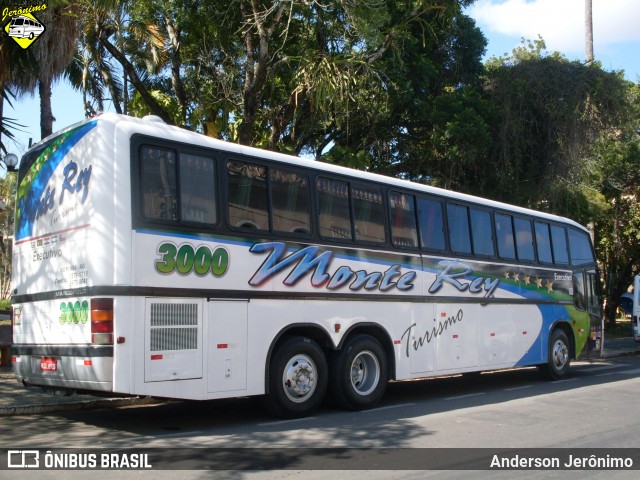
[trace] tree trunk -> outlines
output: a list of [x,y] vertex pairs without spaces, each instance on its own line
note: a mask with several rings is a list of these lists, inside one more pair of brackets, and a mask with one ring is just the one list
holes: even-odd
[[41,135],[41,140],[53,133],[53,123],[54,119],[52,111],[51,99],[52,95],[51,83],[51,79],[42,78],[38,80],[38,85],[40,101],[40,107],[41,113],[40,117]]
[[585,0],[585,42],[586,56],[585,60],[587,65],[592,65],[594,60],[593,39],[593,33],[592,10],[592,0]]
[[126,75],[130,78],[131,82],[140,94],[143,100],[150,109],[152,114],[159,116],[165,122],[169,124],[174,123],[170,115],[154,98],[151,93],[146,87],[138,75],[134,66],[126,57],[123,53],[118,50],[108,39],[104,29],[98,30],[98,38],[100,42],[107,50],[121,65]]

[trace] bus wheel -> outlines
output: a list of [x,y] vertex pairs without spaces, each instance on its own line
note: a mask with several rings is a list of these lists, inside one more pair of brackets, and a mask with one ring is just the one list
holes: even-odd
[[330,378],[332,395],[338,404],[343,407],[354,410],[360,410],[374,407],[381,399],[385,392],[389,377],[387,356],[379,341],[368,335],[357,335],[348,341],[344,348],[332,356]]
[[565,332],[557,327],[552,333],[549,342],[549,346],[548,359],[547,363],[541,366],[541,371],[545,377],[551,380],[557,380],[565,378],[568,374],[570,369],[570,354],[569,341]]
[[286,418],[295,418],[307,416],[317,409],[325,396],[327,388],[328,366],[324,354],[316,342],[308,338],[302,337],[292,337],[279,346],[272,356],[269,373],[269,394],[265,397],[267,409],[274,415]]

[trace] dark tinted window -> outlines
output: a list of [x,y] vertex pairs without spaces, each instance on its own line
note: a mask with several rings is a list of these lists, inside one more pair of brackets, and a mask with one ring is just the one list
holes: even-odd
[[551,247],[550,233],[548,224],[539,222],[535,222],[535,226],[536,240],[538,256],[540,262],[547,263],[552,263],[553,259]]
[[491,216],[488,211],[470,208],[471,228],[472,232],[473,250],[474,254],[485,256],[494,256],[494,247],[491,220]]
[[381,244],[386,242],[384,218],[385,218],[383,194],[379,187],[371,186],[354,185],[351,190],[355,227],[355,231],[356,241],[371,243]]
[[422,248],[429,250],[443,250],[446,248],[444,232],[443,212],[441,202],[425,198],[417,198],[418,212],[418,220],[420,235],[420,243]]
[[308,233],[311,231],[310,224],[310,186],[308,176],[273,168],[270,172],[273,226],[274,231],[290,233]]
[[582,265],[595,263],[592,252],[590,238],[586,233],[571,228],[568,230],[569,236],[569,242],[571,257],[571,261],[573,265]]
[[497,237],[498,253],[501,258],[508,259],[516,259],[513,228],[512,217],[504,214],[496,213],[495,217],[496,235]]
[[397,247],[418,247],[418,241],[414,195],[389,192],[389,203],[392,239],[393,245]]
[[196,155],[181,153],[179,159],[181,220],[189,222],[207,223],[212,224],[217,222],[216,197],[216,191],[214,171],[214,164],[213,159]]
[[347,182],[326,178],[319,177],[316,184],[317,188],[319,209],[319,220],[320,236],[330,239],[352,239],[352,230],[350,213],[349,208],[349,186]]
[[530,261],[535,260],[531,222],[526,219],[516,217],[514,220],[514,225],[516,236],[517,255],[519,260]]
[[555,264],[562,265],[568,265],[569,261],[565,229],[566,228],[552,225],[551,228],[551,233],[553,252],[554,260]]
[[447,217],[449,233],[449,238],[452,251],[458,253],[471,254],[471,243],[467,207],[453,204],[447,204]]
[[267,194],[266,167],[249,163],[237,161],[227,161],[228,213],[230,226],[237,228],[253,228],[263,230],[269,230]]
[[142,198],[142,205],[143,215],[148,219],[178,221],[177,178],[177,153],[173,150],[156,147],[143,146],[140,150]]

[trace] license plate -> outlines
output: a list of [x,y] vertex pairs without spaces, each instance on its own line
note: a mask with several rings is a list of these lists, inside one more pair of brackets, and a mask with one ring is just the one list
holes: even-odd
[[56,372],[57,370],[57,361],[55,358],[43,357],[40,362],[40,370],[44,372]]

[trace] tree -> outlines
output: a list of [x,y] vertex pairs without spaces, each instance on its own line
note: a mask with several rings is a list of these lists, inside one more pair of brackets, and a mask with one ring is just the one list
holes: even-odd
[[629,103],[631,110],[626,122],[621,123],[620,128],[598,140],[596,151],[598,187],[610,206],[608,215],[601,217],[596,225],[597,239],[596,246],[598,258],[602,263],[606,299],[605,317],[609,325],[615,325],[617,309],[620,297],[633,282],[633,277],[640,273],[640,137],[638,133],[640,129],[640,85],[628,86]]
[[592,147],[602,134],[614,131],[627,113],[627,86],[620,73],[605,72],[598,65],[588,66],[576,61],[569,61],[558,53],[546,54],[544,42],[540,39],[533,42],[526,42],[508,58],[494,59],[489,62],[485,87],[486,94],[496,113],[494,144],[487,160],[488,178],[484,188],[489,196],[521,205],[568,216],[584,224],[598,219],[606,205],[602,196],[592,185],[595,166]]
[[16,186],[16,175],[9,175],[4,179],[0,180],[0,299],[5,299],[9,297],[11,293],[11,276],[12,254],[11,248],[12,244],[11,237],[13,233],[15,194]]
[[592,65],[594,60],[593,39],[592,3],[592,0],[585,0],[585,60],[587,65]]
[[41,137],[43,138],[53,133],[53,114],[51,104],[51,88],[54,81],[61,76],[73,56],[78,26],[77,15],[77,8],[74,3],[65,1],[49,2],[48,8],[39,13],[39,18],[46,27],[46,34],[42,35],[28,49],[33,52],[36,68],[36,79],[40,99],[41,119]]

